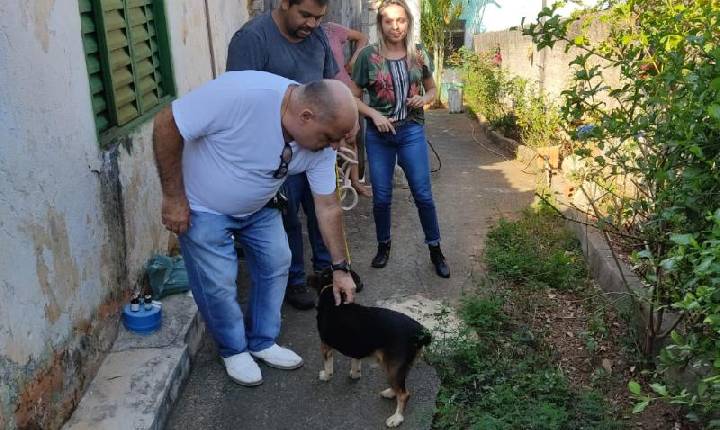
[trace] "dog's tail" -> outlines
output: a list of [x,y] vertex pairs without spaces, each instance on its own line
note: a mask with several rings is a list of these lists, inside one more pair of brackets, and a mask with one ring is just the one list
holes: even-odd
[[419,348],[426,346],[430,344],[432,340],[432,334],[427,328],[423,327],[422,328],[417,334],[415,339],[418,347]]

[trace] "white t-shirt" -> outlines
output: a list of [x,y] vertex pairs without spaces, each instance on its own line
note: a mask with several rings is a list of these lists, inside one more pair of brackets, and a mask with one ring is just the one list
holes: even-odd
[[[286,178],[274,179],[273,174],[280,165],[280,157],[284,147],[284,140],[281,125],[281,103],[287,87],[295,82],[266,72],[254,71],[234,71],[226,73],[172,102],[173,117],[185,142],[182,163],[185,190],[192,210],[240,217],[251,215],[263,207],[276,193]],[[306,172],[312,193],[322,195],[332,194],[335,189],[335,151],[329,147],[317,152],[302,148],[293,141],[290,145],[293,151],[288,175]]]

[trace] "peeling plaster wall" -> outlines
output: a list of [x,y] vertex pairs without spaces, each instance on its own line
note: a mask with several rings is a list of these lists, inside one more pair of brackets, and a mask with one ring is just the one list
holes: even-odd
[[0,301],[0,342],[3,356],[22,366],[61,343],[73,321],[92,312],[104,297],[104,278],[99,268],[102,263],[102,245],[108,237],[101,213],[98,173],[100,156],[89,103],[90,97],[86,72],[80,39],[78,14],[63,12],[73,6],[77,13],[77,4],[70,0],[32,2],[16,1],[0,5],[0,31],[4,36],[0,41],[0,175],[0,268],[3,298],[11,298]]
[[210,66],[210,56],[207,27],[205,16],[204,0],[172,0],[172,7],[167,7],[167,17],[170,28],[170,43],[173,56],[173,60],[177,90],[179,94],[183,94],[202,83],[212,78],[212,70]]
[[210,31],[212,35],[212,43],[216,68],[216,75],[223,73],[226,67],[228,46],[235,32],[239,29],[241,25],[249,19],[247,7],[242,7],[241,1],[211,0],[207,0],[211,26]]
[[[160,189],[152,154],[152,123],[146,122],[108,151],[100,151],[92,114],[77,0],[2,0],[0,10],[0,297],[0,428],[57,428],[72,410],[116,334],[119,306],[141,277],[144,263],[153,253],[166,251],[168,235],[160,223]],[[229,38],[248,17],[245,3],[208,0],[211,22],[208,31],[204,0],[165,0],[177,92],[181,95],[212,77],[211,57],[223,63]],[[208,34],[212,34],[213,55],[211,56]]]

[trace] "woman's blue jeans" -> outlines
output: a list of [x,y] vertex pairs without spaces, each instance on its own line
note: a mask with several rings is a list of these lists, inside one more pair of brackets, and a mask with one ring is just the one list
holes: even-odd
[[440,235],[436,209],[433,201],[430,176],[430,168],[426,140],[423,126],[411,121],[396,127],[396,134],[379,132],[372,123],[368,122],[366,138],[366,146],[373,192],[373,212],[378,243],[391,241],[391,206],[394,170],[396,163],[403,169],[416,205],[427,244],[437,245],[440,240]]
[[[291,256],[279,209],[264,208],[254,214],[242,218],[191,211],[189,230],[178,238],[186,267],[193,296],[209,330],[217,343],[221,357],[227,357],[247,351],[260,351],[273,345],[280,331],[281,319],[281,307],[286,287]],[[233,234],[239,239],[243,247],[250,272],[252,284],[248,305],[248,312],[244,315],[238,302],[236,281],[238,268],[238,262],[234,245]]]

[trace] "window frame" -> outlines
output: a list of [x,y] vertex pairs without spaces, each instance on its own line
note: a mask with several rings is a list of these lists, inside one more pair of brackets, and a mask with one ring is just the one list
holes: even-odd
[[[99,144],[104,148],[109,146],[118,139],[128,135],[140,126],[153,118],[156,113],[176,98],[176,92],[165,6],[165,0],[148,0],[147,4],[133,4],[138,0],[78,0],[80,15],[87,14],[92,18],[99,62],[99,73],[103,87],[101,93],[105,103],[109,125],[104,129],[98,126],[99,112],[96,112],[93,91],[91,82],[91,107]],[[133,102],[137,105],[138,115],[122,125],[118,125],[118,113],[116,95],[113,88],[112,68],[110,63],[112,50],[108,48],[106,17],[106,12],[103,8],[103,3],[114,2],[122,5],[122,9],[129,61],[128,67],[132,77],[132,85],[135,98]],[[128,11],[138,7],[149,7],[152,12],[152,29],[155,33],[148,36],[148,42],[152,47],[151,40],[154,36],[156,46],[157,64],[153,69],[162,80],[154,80],[155,87],[164,93],[151,108],[144,109],[142,97],[138,95],[139,74],[136,70],[143,59],[136,57],[134,53],[133,32]],[[91,81],[92,75],[88,61],[90,54],[87,49],[85,30],[80,30],[83,41],[83,49],[89,80]],[[90,5],[91,10],[83,13],[84,3]],[[143,57],[152,59],[153,54],[148,57]],[[119,8],[107,10],[121,10]]]

